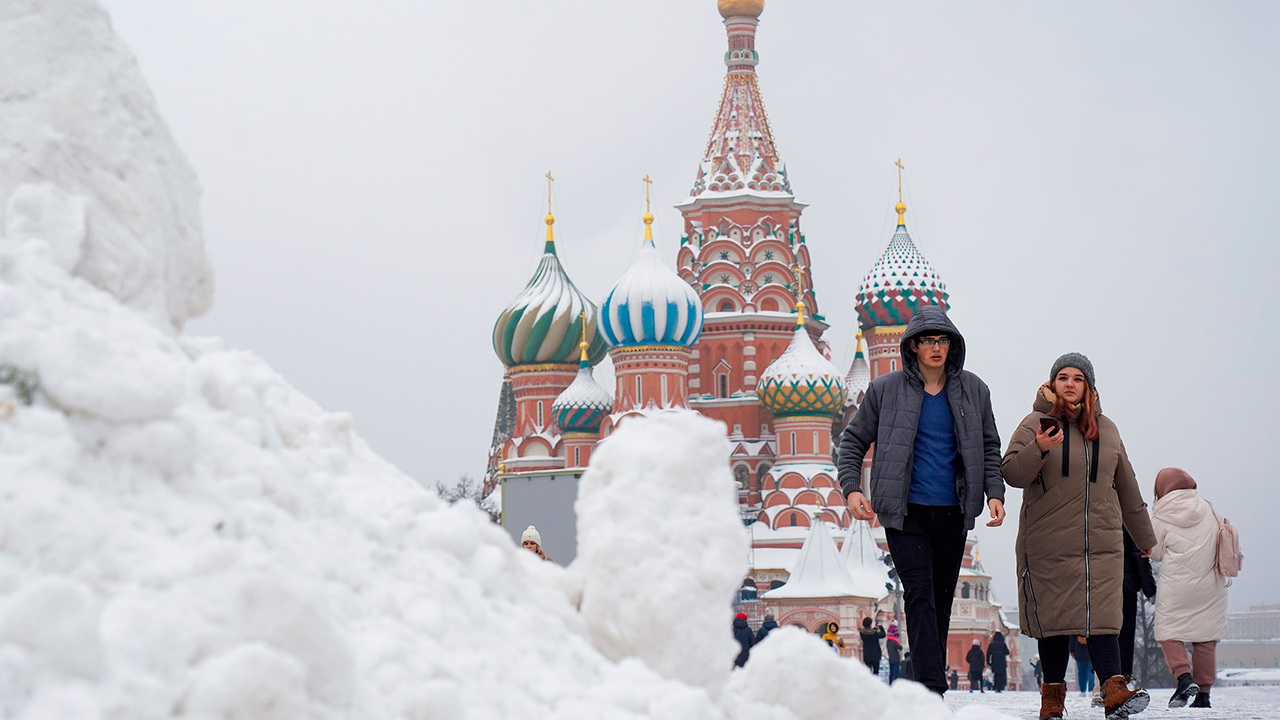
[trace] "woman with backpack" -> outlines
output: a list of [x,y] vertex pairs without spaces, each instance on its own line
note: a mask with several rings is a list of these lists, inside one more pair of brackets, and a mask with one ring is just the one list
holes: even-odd
[[[1164,652],[1167,664],[1178,682],[1168,707],[1184,707],[1193,697],[1192,707],[1210,707],[1209,694],[1215,678],[1215,643],[1225,634],[1227,616],[1227,580],[1217,571],[1218,537],[1221,520],[1210,503],[1198,495],[1196,482],[1181,468],[1164,468],[1157,474],[1155,482],[1155,503],[1152,516],[1157,542],[1152,553],[1152,560],[1161,561],[1160,582],[1156,596],[1155,637]],[[1184,643],[1192,643],[1193,650],[1190,662]]]
[[1031,412],[1013,433],[1001,465],[1008,484],[1024,490],[1016,545],[1021,628],[1027,636],[1037,639],[1044,672],[1039,719],[1063,718],[1071,636],[1086,636],[1093,665],[1102,681],[1106,717],[1122,719],[1145,709],[1151,697],[1143,688],[1131,688],[1122,672],[1118,637],[1123,625],[1124,531],[1126,527],[1144,556],[1156,542],[1149,515],[1116,424],[1101,411],[1093,364],[1081,353],[1068,353],[1055,360],[1047,381],[1037,389]]

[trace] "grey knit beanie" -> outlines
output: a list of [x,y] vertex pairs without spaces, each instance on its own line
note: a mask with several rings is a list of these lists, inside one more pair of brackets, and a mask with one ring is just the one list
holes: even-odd
[[1049,377],[1051,383],[1062,369],[1066,367],[1073,367],[1079,369],[1084,375],[1090,387],[1096,389],[1094,369],[1090,360],[1083,353],[1071,352],[1059,357],[1053,364]]

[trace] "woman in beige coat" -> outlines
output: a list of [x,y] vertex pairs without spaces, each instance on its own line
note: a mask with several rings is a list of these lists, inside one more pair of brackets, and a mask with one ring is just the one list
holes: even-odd
[[[1211,505],[1198,495],[1194,479],[1181,468],[1165,468],[1156,475],[1152,518],[1157,541],[1152,553],[1152,560],[1161,561],[1159,587],[1156,598],[1155,639],[1160,642],[1169,668],[1179,682],[1168,706],[1181,708],[1194,697],[1193,707],[1209,707],[1209,692],[1215,678],[1215,643],[1225,634],[1227,617],[1227,582],[1216,571],[1218,518]],[[1184,643],[1193,644],[1193,663],[1189,662]]]
[[1025,417],[1013,434],[1001,464],[1007,483],[1024,490],[1017,541],[1020,623],[1024,634],[1038,639],[1043,668],[1041,718],[1062,718],[1070,636],[1088,636],[1091,658],[1102,683],[1107,718],[1124,718],[1145,708],[1150,698],[1144,689],[1130,689],[1121,673],[1118,637],[1121,628],[1124,563],[1123,528],[1127,528],[1139,548],[1149,551],[1156,541],[1133,470],[1115,424],[1101,412],[1092,363],[1082,354],[1070,353],[1055,361],[1048,381],[1037,390],[1032,413]]

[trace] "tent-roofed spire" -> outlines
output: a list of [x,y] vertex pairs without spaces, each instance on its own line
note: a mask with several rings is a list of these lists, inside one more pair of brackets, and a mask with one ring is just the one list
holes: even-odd
[[755,47],[755,33],[764,4],[762,0],[723,0],[718,4],[726,26],[729,48],[725,55],[727,70],[724,88],[700,169],[691,194],[696,197],[709,193],[769,193],[790,196],[791,190],[775,143],[759,88],[755,68],[759,60]]

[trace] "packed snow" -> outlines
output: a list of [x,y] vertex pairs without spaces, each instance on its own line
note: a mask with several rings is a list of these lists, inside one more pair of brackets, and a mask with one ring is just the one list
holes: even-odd
[[[602,447],[581,483],[579,561],[565,569],[522,550],[474,506],[448,505],[377,456],[353,433],[349,416],[319,408],[256,356],[213,339],[181,336],[173,327],[207,307],[212,288],[200,237],[195,177],[165,129],[134,63],[92,0],[4,0],[0,10],[0,195],[6,212],[0,244],[0,716],[25,720],[192,718],[582,718],[795,720],[952,717],[945,705],[912,682],[885,687],[859,663],[837,657],[819,639],[790,628],[771,633],[742,671],[731,671],[730,601],[745,569],[746,537],[738,516],[723,426],[686,411],[626,420]],[[985,709],[965,709],[962,718],[998,717]]]

